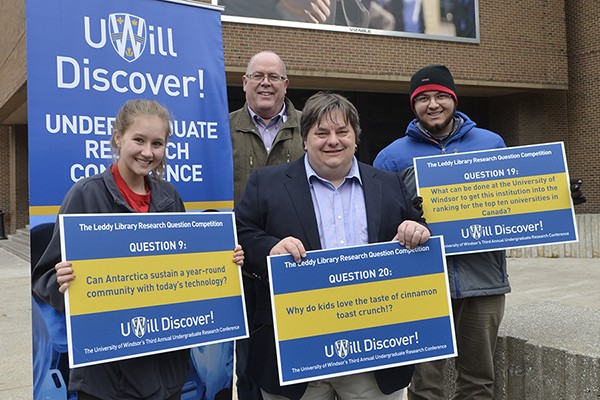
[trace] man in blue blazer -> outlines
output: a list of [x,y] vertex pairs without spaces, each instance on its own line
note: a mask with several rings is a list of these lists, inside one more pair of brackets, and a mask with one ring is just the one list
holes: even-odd
[[270,255],[291,254],[298,263],[307,251],[395,240],[410,249],[428,240],[430,233],[418,211],[413,206],[400,175],[379,170],[357,161],[354,155],[360,135],[359,116],[354,106],[345,98],[337,94],[318,92],[305,103],[300,128],[307,154],[296,162],[255,170],[250,177],[242,198],[235,208],[239,241],[245,250],[245,270],[258,278],[260,287],[255,314],[251,324],[249,369],[265,400],[363,399],[380,400],[402,400],[403,389],[410,382],[413,366],[398,367],[291,385],[279,386],[266,257]]

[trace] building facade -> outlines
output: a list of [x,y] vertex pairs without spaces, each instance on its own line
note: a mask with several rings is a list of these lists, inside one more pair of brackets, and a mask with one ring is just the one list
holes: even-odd
[[[241,78],[250,57],[259,50],[273,50],[286,61],[290,83],[288,94],[300,109],[307,97],[317,90],[339,91],[350,97],[360,112],[364,134],[358,154],[361,161],[370,162],[381,148],[403,133],[412,116],[408,102],[408,82],[412,73],[423,66],[434,63],[446,64],[452,71],[456,80],[460,111],[464,111],[483,127],[499,132],[509,146],[564,141],[570,175],[582,178],[588,202],[576,208],[578,213],[600,214],[600,158],[595,149],[595,128],[600,122],[600,87],[597,70],[600,60],[600,38],[596,33],[600,9],[594,0],[571,2],[560,0],[503,1],[478,0],[479,43],[308,29],[229,22],[223,22],[224,55],[231,111],[243,103]],[[0,17],[0,167],[3,178],[0,182],[0,205],[7,234],[28,224],[27,147],[27,125],[25,0],[0,0],[3,11]]]

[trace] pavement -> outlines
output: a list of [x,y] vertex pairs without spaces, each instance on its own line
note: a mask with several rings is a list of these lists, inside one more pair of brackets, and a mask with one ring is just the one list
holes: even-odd
[[505,315],[501,325],[500,335],[523,339],[531,344],[565,351],[569,353],[600,359],[600,290],[598,285],[600,281],[600,258],[509,258],[508,271],[513,293],[507,295]]
[[[600,357],[600,316],[600,291],[597,286],[600,281],[600,258],[508,258],[508,269],[513,292],[507,296],[506,310],[500,334],[519,338],[544,346],[593,357]],[[0,399],[22,400],[32,398],[31,339],[30,267],[29,263],[3,249],[0,250],[0,350],[2,357],[0,368]]]
[[0,399],[6,399],[17,400],[32,399],[32,369],[31,324],[30,267],[29,263],[3,249],[0,249],[0,309],[0,354],[2,354],[2,361],[0,365]]

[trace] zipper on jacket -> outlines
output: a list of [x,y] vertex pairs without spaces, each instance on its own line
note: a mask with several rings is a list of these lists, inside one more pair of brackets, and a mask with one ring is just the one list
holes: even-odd
[[287,149],[287,158],[286,163],[289,163],[290,161],[290,151],[291,150]]
[[253,158],[251,155],[249,158],[249,162],[250,168],[253,168]]

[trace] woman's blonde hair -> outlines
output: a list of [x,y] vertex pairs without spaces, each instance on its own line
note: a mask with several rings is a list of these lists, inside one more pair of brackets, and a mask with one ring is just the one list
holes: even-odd
[[[134,123],[137,118],[144,116],[158,116],[164,124],[165,128],[165,146],[169,138],[171,132],[169,123],[170,119],[170,115],[168,110],[155,100],[133,99],[135,100],[129,100],[122,106],[117,115],[113,124],[113,132],[110,143],[113,150],[117,157],[120,156],[120,149],[116,142],[116,135],[122,136],[127,130]],[[161,179],[166,167],[166,148],[165,151],[165,156],[162,161],[152,172],[152,176],[159,180]]]

